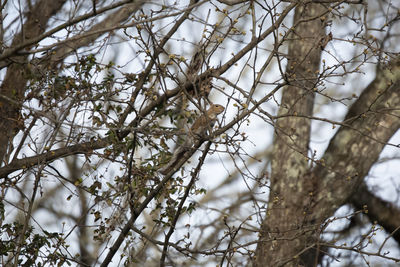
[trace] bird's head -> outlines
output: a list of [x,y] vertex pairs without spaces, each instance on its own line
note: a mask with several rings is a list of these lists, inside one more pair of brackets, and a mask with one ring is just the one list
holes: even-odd
[[215,116],[222,113],[225,109],[222,105],[217,104],[213,104],[208,110],[208,112],[207,110],[208,115],[215,115]]

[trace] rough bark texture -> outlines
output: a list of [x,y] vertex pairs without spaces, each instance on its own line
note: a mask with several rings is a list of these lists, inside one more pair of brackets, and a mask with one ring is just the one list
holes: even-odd
[[[323,164],[319,165],[313,172],[313,176],[319,177],[318,191],[318,195],[316,198],[316,209],[324,209],[325,213],[331,215],[335,209],[346,202],[352,194],[357,190],[364,178],[368,173],[371,167],[377,160],[384,147],[388,141],[400,126],[400,121],[398,118],[400,114],[398,108],[400,105],[400,81],[399,76],[392,75],[392,73],[399,73],[398,66],[389,65],[378,71],[377,77],[364,92],[362,96],[353,105],[345,119],[351,119],[351,123],[347,126],[342,126],[331,141],[327,149],[323,158]],[[352,113],[354,109],[358,109],[358,116],[354,119]],[[364,105],[365,109],[361,110]]]
[[[389,64],[378,66],[377,77],[364,91],[350,109],[341,127],[332,139],[323,157],[314,169],[309,169],[306,157],[310,133],[310,121],[306,118],[283,117],[277,120],[274,148],[274,156],[272,162],[271,188],[266,219],[262,224],[260,242],[257,248],[255,262],[255,266],[312,266],[317,264],[319,254],[316,250],[320,226],[328,218],[342,205],[348,202],[355,193],[372,166],[377,160],[387,142],[400,126],[399,116],[400,96],[399,61],[394,61]],[[318,70],[320,57],[318,42],[323,34],[323,20],[309,18],[323,13],[324,9],[319,3],[298,7],[294,19],[294,24],[299,23],[295,30],[294,38],[289,46],[289,59],[297,58],[296,62],[289,61],[287,72],[291,86],[286,87],[282,97],[282,105],[278,115],[292,114],[311,115],[312,105],[312,84],[316,84],[312,74]],[[359,206],[367,202],[365,190],[354,203]],[[395,224],[385,226],[389,232],[396,230]],[[382,201],[377,200],[369,205],[383,206]],[[373,209],[372,219],[379,217],[377,209]],[[298,22],[306,18],[306,23]],[[298,81],[302,78],[303,86]]]
[[[256,266],[278,266],[299,255],[302,250],[307,247],[310,235],[305,234],[309,227],[306,214],[310,204],[309,193],[313,191],[313,184],[309,178],[307,154],[310,132],[310,119],[295,117],[299,114],[309,116],[313,113],[314,89],[316,85],[320,59],[321,48],[317,44],[325,35],[325,22],[319,18],[325,11],[324,6],[319,4],[298,5],[295,12],[294,21],[295,27],[289,45],[288,65],[286,73],[289,84],[283,91],[281,107],[278,115],[293,115],[288,117],[283,117],[277,120],[275,126],[275,133],[274,150],[272,162],[271,189],[268,205],[267,216],[261,227],[261,241],[258,246],[255,260]],[[296,267],[299,262],[297,260],[290,262]]]

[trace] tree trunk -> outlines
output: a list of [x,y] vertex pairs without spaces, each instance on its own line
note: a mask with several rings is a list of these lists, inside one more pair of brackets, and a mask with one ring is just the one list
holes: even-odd
[[309,219],[308,213],[315,185],[310,177],[309,166],[307,155],[310,136],[310,119],[303,117],[312,115],[315,90],[320,62],[321,48],[319,42],[325,38],[325,21],[324,17],[325,7],[320,4],[299,5],[296,9],[294,17],[293,30],[289,39],[288,63],[286,73],[288,84],[284,89],[281,104],[275,126],[274,152],[272,162],[271,187],[269,197],[267,214],[265,220],[262,224],[260,242],[257,248],[255,262],[255,266],[279,266],[287,263],[291,266],[298,266],[300,256],[312,242],[315,229]]

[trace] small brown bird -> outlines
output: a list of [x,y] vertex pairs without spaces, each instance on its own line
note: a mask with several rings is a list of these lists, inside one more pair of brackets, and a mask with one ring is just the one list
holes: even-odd
[[207,131],[211,131],[217,119],[217,115],[221,114],[225,109],[222,105],[216,104],[212,104],[210,108],[202,115],[198,118],[195,121],[190,128],[189,133],[182,145],[179,146],[174,152],[171,158],[168,163],[159,170],[159,172],[165,175],[173,168],[176,163],[183,155],[187,151],[192,147],[195,141],[195,138],[204,135]]
[[193,124],[190,130],[193,134],[201,135],[202,134],[213,127],[217,119],[217,115],[221,114],[225,109],[222,105],[216,104],[212,104],[210,108],[206,111],[206,113],[200,116]]

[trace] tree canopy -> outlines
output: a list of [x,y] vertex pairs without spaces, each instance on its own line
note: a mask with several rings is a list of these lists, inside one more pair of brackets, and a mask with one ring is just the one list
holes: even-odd
[[180,1],[110,0],[1,0],[0,55],[1,80],[0,91],[0,263],[5,266],[352,266],[396,265],[400,260],[399,160],[400,94],[400,5],[395,1],[354,0],[248,1],[242,0]]

